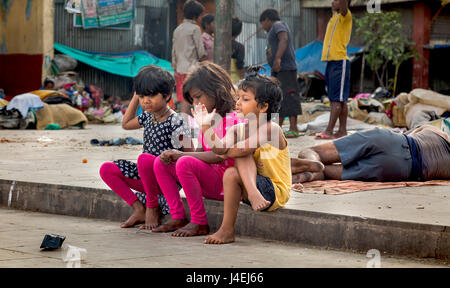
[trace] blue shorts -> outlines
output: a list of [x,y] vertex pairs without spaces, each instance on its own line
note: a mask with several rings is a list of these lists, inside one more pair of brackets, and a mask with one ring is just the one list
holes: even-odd
[[347,60],[341,60],[339,61],[328,61],[325,76],[325,80],[327,85],[328,93],[328,97],[330,100],[330,102],[347,102],[350,92],[350,62]]
[[[257,174],[256,180],[256,184],[258,189],[264,198],[266,200],[270,202],[271,203],[269,207],[262,211],[267,211],[274,203],[276,199],[276,197],[273,183],[272,183],[271,179]],[[247,200],[243,200],[242,202],[246,204],[251,206],[251,203]]]
[[403,134],[395,133],[387,129],[374,128],[375,129],[357,133],[338,139],[333,142],[339,154],[343,167],[342,180],[379,181],[377,182],[394,181],[405,181],[410,179],[413,163],[412,158],[407,139]]

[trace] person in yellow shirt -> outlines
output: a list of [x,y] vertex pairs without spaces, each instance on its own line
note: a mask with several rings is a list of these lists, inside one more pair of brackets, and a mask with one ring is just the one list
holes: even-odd
[[[327,127],[325,131],[317,135],[316,139],[336,139],[347,135],[347,129],[346,131],[348,111],[347,102],[350,92],[350,63],[347,54],[347,47],[350,41],[352,29],[352,15],[349,9],[351,0],[333,0],[332,5],[333,15],[328,24],[324,41],[322,56],[321,60],[327,62],[325,79],[327,84],[328,94],[331,105],[330,119]],[[333,134],[334,128],[338,118],[339,120],[339,129],[337,133]]]
[[221,227],[217,232],[205,239],[205,244],[224,244],[234,242],[235,238],[234,227],[241,199],[244,203],[250,205],[254,211],[274,211],[284,206],[289,201],[292,182],[290,155],[287,140],[280,126],[272,121],[272,116],[279,111],[281,101],[283,93],[276,78],[258,75],[259,67],[250,69],[247,77],[239,85],[239,99],[236,105],[236,111],[244,123],[233,126],[225,138],[219,139],[214,133],[210,133],[212,120],[216,121],[214,113],[208,113],[203,105],[198,105],[192,112],[196,121],[207,136],[207,141],[213,152],[224,159],[235,158],[235,167],[231,167],[226,170],[223,180],[224,194],[224,215]]

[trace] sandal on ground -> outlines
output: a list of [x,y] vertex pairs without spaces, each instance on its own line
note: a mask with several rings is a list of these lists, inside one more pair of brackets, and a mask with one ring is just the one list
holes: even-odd
[[298,132],[291,130],[284,132],[285,137],[288,138],[298,138],[300,136]]
[[316,135],[315,139],[318,140],[333,140],[337,138],[333,135],[329,135],[323,132],[324,133],[321,133],[317,135]]

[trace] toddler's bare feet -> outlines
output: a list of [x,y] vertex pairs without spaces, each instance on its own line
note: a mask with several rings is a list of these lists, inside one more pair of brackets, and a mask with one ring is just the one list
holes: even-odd
[[170,220],[164,224],[152,229],[152,232],[160,233],[164,233],[171,232],[175,231],[183,227],[188,223],[186,219],[172,219]]
[[204,242],[206,244],[226,244],[231,243],[235,241],[235,235],[233,230],[229,231],[226,230],[221,228],[221,229],[214,234],[210,236],[206,237],[206,238]]
[[249,193],[248,198],[254,211],[260,211],[264,210],[270,206],[272,204],[264,198],[258,190],[257,190],[253,193]]
[[321,162],[312,160],[291,158],[291,168],[292,174],[295,174],[303,172],[322,172],[325,168],[325,167]]
[[142,206],[142,208],[135,208],[135,210],[134,212],[129,218],[126,222],[122,223],[120,227],[123,228],[131,228],[138,224],[145,223],[145,218],[146,214],[145,207]]
[[140,230],[151,230],[159,226],[160,222],[160,216],[161,214],[159,206],[154,208],[148,208],[147,206],[145,220],[145,224],[140,227]]
[[185,226],[177,230],[171,234],[171,236],[176,237],[191,237],[204,235],[208,235],[209,233],[209,226],[207,225],[201,225],[193,223],[190,223]]

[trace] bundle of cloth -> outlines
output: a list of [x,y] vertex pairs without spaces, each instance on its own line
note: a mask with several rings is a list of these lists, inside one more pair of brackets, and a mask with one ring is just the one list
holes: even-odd
[[43,103],[43,108],[37,111],[36,110],[37,126],[37,130],[43,130],[50,124],[59,124],[60,128],[63,129],[70,126],[78,126],[84,129],[88,122],[88,120],[84,114],[79,110],[72,107],[67,104],[60,104],[48,105],[47,103]]

